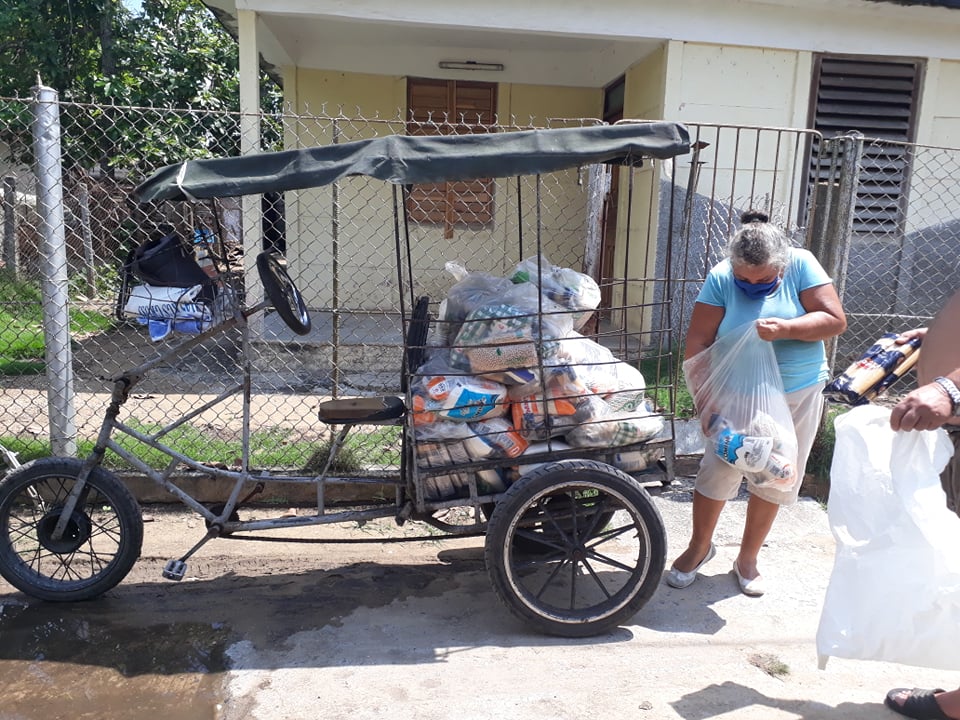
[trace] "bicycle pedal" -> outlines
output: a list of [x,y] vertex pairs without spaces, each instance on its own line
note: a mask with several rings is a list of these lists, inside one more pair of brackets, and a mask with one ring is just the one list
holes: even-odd
[[168,560],[162,573],[162,577],[169,580],[178,581],[182,580],[185,576],[187,567],[185,562],[178,560]]

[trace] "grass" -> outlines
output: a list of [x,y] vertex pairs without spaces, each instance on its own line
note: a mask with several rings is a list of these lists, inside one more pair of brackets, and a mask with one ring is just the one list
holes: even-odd
[[822,503],[826,502],[829,493],[830,479],[830,472],[836,439],[834,424],[835,419],[851,409],[849,406],[828,404],[818,433],[814,441],[807,464],[806,471],[809,478],[805,483],[804,494],[815,498]]
[[647,384],[647,392],[657,407],[667,408],[671,407],[669,391],[676,381],[674,410],[676,417],[693,417],[695,413],[693,400],[687,388],[682,372],[682,363],[683,353],[682,349],[678,349],[673,352],[672,360],[668,363],[666,357],[662,356],[642,358],[639,364],[639,368]]
[[[26,375],[43,373],[45,367],[44,358],[45,353],[41,291],[37,282],[20,280],[7,270],[0,270],[0,375]],[[70,309],[70,335],[85,335],[107,331],[114,326],[114,319],[97,311]]]
[[[343,473],[357,472],[367,465],[385,465],[396,466],[400,464],[400,441],[401,429],[397,427],[386,427],[370,432],[349,434],[338,452],[331,469]],[[331,438],[324,441],[313,453],[306,463],[304,469],[311,472],[319,472],[323,470],[329,456],[333,440]]]
[[[323,467],[329,454],[331,440],[327,440],[314,450],[307,462],[303,460],[309,445],[303,442],[289,442],[291,431],[279,428],[273,428],[250,433],[250,465],[259,468],[302,468],[307,472],[319,472]],[[343,472],[356,472],[369,465],[400,465],[399,441],[401,429],[396,426],[365,433],[357,432],[347,437],[344,447],[340,451],[333,469]],[[159,440],[165,444],[202,463],[222,463],[237,467],[242,457],[242,443],[238,440],[225,440],[212,437],[203,430],[186,424],[175,429]],[[8,436],[0,438],[0,444],[15,454],[21,464],[52,455],[49,441]],[[122,433],[114,433],[113,440],[152,467],[161,468],[169,462],[169,456]],[[112,453],[108,453],[103,465],[114,470],[129,470],[133,469],[125,460]],[[77,456],[83,458],[93,451],[94,440],[78,440]],[[130,426],[145,434],[152,434],[160,428],[130,421]]]

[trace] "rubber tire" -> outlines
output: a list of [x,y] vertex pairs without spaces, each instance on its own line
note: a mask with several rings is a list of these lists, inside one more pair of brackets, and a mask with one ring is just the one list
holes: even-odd
[[[667,537],[661,516],[646,490],[638,481],[612,466],[589,460],[562,460],[538,468],[512,485],[495,507],[489,523],[485,544],[485,556],[487,571],[496,594],[513,615],[544,634],[566,637],[588,637],[606,632],[633,617],[653,595],[659,584],[666,561]],[[625,576],[625,583],[609,597],[591,605],[571,608],[555,605],[524,587],[524,572],[541,566],[545,569],[559,564],[559,570],[550,575],[547,582],[562,581],[587,565],[581,559],[573,559],[573,551],[596,548],[629,528],[637,531],[638,545],[636,567]],[[558,493],[576,493],[585,491],[598,492],[629,514],[630,522],[601,533],[594,527],[584,528],[585,540],[571,536],[552,554],[526,552],[518,539],[529,540],[517,532],[520,523],[528,523],[538,503]],[[587,579],[599,586],[591,574]]]
[[[27,487],[41,485],[48,480],[55,484],[66,483],[65,490],[56,497],[66,497],[83,467],[83,460],[68,458],[43,458],[23,465],[0,481],[0,575],[16,588],[29,595],[45,601],[64,602],[80,601],[97,597],[114,587],[128,574],[140,555],[143,537],[142,515],[137,501],[127,487],[111,472],[98,466],[89,475],[86,487],[96,491],[94,498],[88,494],[83,506],[85,510],[113,507],[116,523],[110,534],[116,537],[117,548],[108,562],[85,577],[62,578],[45,575],[24,561],[13,545],[11,522],[14,500],[27,498]],[[76,572],[73,552],[59,553],[47,549],[45,558],[59,558],[61,571],[66,565]]]
[[271,303],[290,330],[299,335],[305,335],[310,332],[312,325],[308,310],[301,294],[284,267],[273,253],[259,253],[256,260],[258,272],[266,294]]

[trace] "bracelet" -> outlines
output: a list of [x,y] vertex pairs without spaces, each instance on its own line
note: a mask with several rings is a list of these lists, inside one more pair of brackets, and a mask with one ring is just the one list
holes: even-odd
[[952,380],[942,376],[934,378],[933,382],[937,383],[947,395],[951,402],[951,415],[955,416],[960,415],[960,390]]

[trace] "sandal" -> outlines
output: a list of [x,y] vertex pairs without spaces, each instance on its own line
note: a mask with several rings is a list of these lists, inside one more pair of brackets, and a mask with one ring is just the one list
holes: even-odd
[[[935,698],[935,694],[946,692],[942,689],[895,688],[889,691],[885,699],[886,706],[901,715],[919,720],[953,720],[943,712]],[[902,704],[898,703],[893,697],[906,693],[906,698]]]

